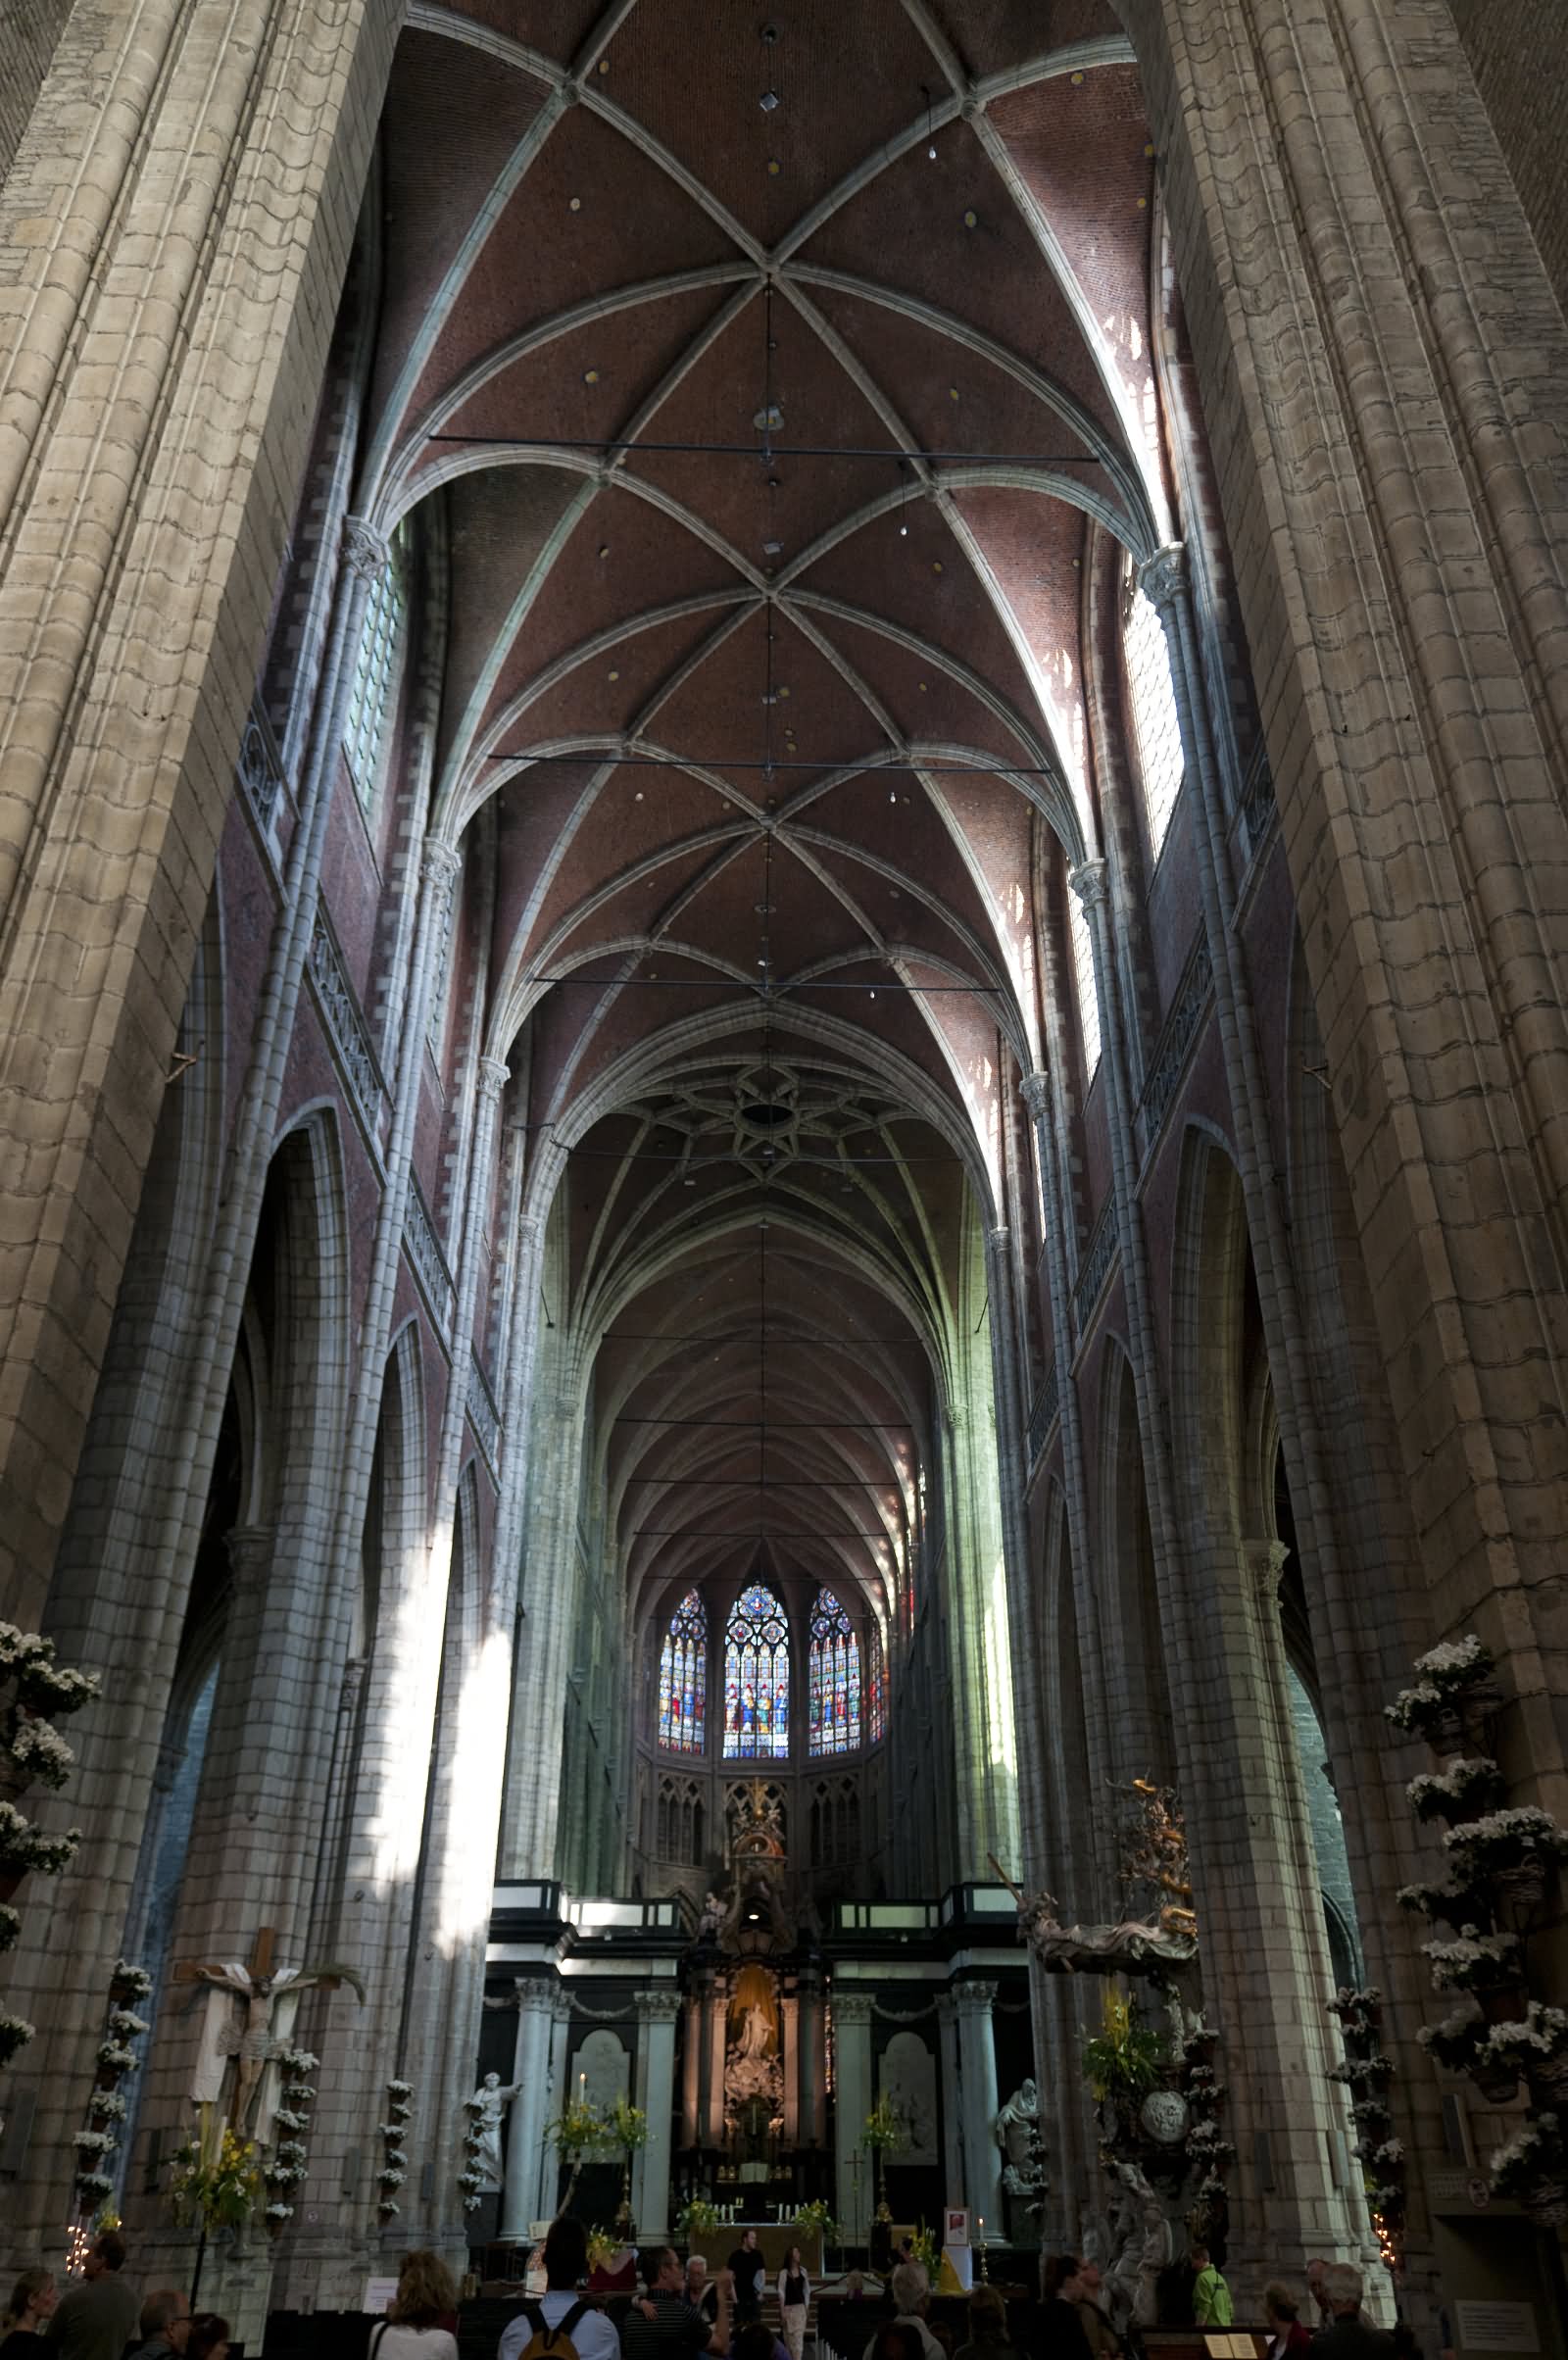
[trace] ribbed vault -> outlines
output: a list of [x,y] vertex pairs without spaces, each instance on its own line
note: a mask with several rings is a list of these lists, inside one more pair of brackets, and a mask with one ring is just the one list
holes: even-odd
[[484,811],[493,882],[491,1048],[526,1074],[529,1200],[561,1225],[570,1334],[634,1615],[696,1579],[770,1565],[856,1582],[887,1622],[911,1553],[919,1476],[954,1390],[963,1255],[1002,1199],[1007,1091],[1044,1057],[1034,893],[1042,830],[1074,861],[1098,851],[1083,659],[1089,553],[1106,530],[1142,557],[1167,536],[1149,304],[1154,169],[1132,59],[1107,0],[789,0],[749,12],[691,0],[535,1],[413,7],[388,97],[380,263],[384,292],[362,507],[386,528],[440,502],[449,624],[435,780],[437,819],[456,842]]

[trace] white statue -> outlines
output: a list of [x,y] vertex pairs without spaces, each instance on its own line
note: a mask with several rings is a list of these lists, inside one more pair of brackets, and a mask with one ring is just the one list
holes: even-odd
[[760,2060],[763,2058],[773,2038],[772,2029],[766,2014],[760,2004],[755,2002],[746,2012],[743,2032],[738,2051],[739,2057],[744,2060]]
[[1031,2193],[1038,2189],[1043,2176],[1039,2160],[1039,2103],[1037,2083],[1028,2077],[1000,2110],[993,2129],[1004,2158],[1004,2188],[1010,2194]]
[[1118,2219],[1127,2239],[1115,2263],[1111,2281],[1119,2302],[1130,2297],[1132,2315],[1141,2326],[1154,2326],[1158,2318],[1158,2279],[1173,2259],[1173,2234],[1158,2197],[1140,2167],[1123,2161],[1110,2167],[1128,2192],[1128,2202]]
[[505,2105],[517,2094],[518,2085],[501,2087],[498,2073],[492,2070],[486,2073],[481,2084],[466,2103],[473,2127],[469,2142],[471,2160],[479,2176],[478,2185],[482,2191],[499,2190],[503,2185],[501,2128]]

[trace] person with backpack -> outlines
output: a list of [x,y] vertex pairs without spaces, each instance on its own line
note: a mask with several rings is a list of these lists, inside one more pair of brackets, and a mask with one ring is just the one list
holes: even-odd
[[674,2250],[666,2246],[649,2249],[641,2259],[648,2299],[631,2303],[621,2326],[621,2351],[625,2360],[694,2360],[697,2354],[708,2352],[721,2355],[729,2353],[733,2280],[727,2268],[716,2273],[717,2318],[712,2324],[686,2299],[682,2265]]
[[588,2267],[587,2227],[575,2219],[564,2216],[552,2221],[542,2252],[547,2290],[538,2298],[527,2302],[508,2324],[499,2342],[498,2360],[619,2360],[620,2344],[613,2327],[600,2308],[577,2292]]

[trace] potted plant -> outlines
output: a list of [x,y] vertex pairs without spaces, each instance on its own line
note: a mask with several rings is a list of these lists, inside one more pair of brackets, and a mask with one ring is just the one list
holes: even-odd
[[1531,2119],[1517,2136],[1491,2155],[1489,2167],[1490,2186],[1497,2196],[1515,2199],[1539,2226],[1556,2231],[1568,2220],[1568,2148],[1564,2142],[1559,2118],[1555,2111],[1545,2111]]
[[646,2144],[648,2134],[647,2114],[631,2104],[622,2093],[617,2095],[604,2119],[605,2133],[611,2141],[622,2150],[623,2159],[620,2202],[615,2225],[617,2232],[628,2240],[635,2231],[628,2199],[632,2155]]
[[1531,1999],[1524,2017],[1490,2027],[1485,2055],[1500,2083],[1505,2076],[1515,2085],[1521,2072],[1534,2090],[1539,2090],[1555,2101],[1568,2101],[1568,2012]]
[[1568,1837],[1548,1812],[1534,1805],[1497,1809],[1450,1828],[1442,1841],[1457,1879],[1461,1884],[1498,1888],[1506,1898],[1523,1907],[1534,1907],[1544,1895],[1547,1876],[1568,1854]]
[[1423,1738],[1439,1752],[1458,1751],[1473,1731],[1482,1727],[1498,1701],[1491,1681],[1496,1665],[1491,1652],[1474,1633],[1459,1642],[1444,1643],[1415,1661],[1416,1684],[1401,1693],[1383,1710],[1392,1727],[1402,1736]]
[[1451,1822],[1500,1802],[1506,1791],[1499,1764],[1491,1755],[1457,1756],[1444,1772],[1423,1774],[1408,1782],[1406,1795],[1417,1817],[1423,1821],[1446,1820]]
[[606,2135],[605,2120],[597,2107],[588,2102],[579,2084],[578,2093],[547,2127],[546,2134],[562,2161],[569,2166],[569,2177],[557,2209],[563,2213],[568,2208],[579,2177],[583,2156],[590,2148],[603,2142]]
[[686,2239],[711,2232],[719,2223],[718,2205],[705,2198],[694,2196],[687,2199],[676,2218],[676,2228]]
[[1487,2097],[1499,2104],[1511,2098],[1519,2081],[1517,2066],[1510,2067],[1500,2056],[1493,2066],[1490,2044],[1491,2026],[1481,2011],[1460,2009],[1436,2025],[1419,2028],[1416,2040],[1438,2066],[1447,2073],[1472,2075]]
[[897,2108],[885,2093],[863,2120],[860,2144],[871,2152],[873,2159],[878,2219],[885,2215],[884,2167],[886,2154],[901,2149],[905,2142],[904,2127]]

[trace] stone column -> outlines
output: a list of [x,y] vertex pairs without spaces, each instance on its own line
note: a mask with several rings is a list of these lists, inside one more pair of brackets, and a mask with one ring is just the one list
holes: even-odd
[[550,2047],[557,1994],[550,1983],[519,1979],[515,1985],[517,2019],[513,2077],[517,2089],[510,2108],[504,2185],[498,2234],[504,2238],[525,2239],[538,2213],[540,2162],[550,2090]]
[[1004,2237],[1001,2152],[994,2133],[999,2106],[992,2009],[998,1986],[989,1982],[967,1982],[956,1987],[965,2200],[976,2220],[984,2219],[988,2240]]
[[639,2243],[656,2242],[668,2235],[670,2161],[670,2129],[673,2100],[674,2026],[680,2006],[679,1995],[672,1988],[638,1991],[635,2000],[639,2026],[636,2102],[647,2116],[647,2141],[634,2160],[632,2204]]
[[706,1998],[706,2031],[705,2053],[707,2076],[704,2143],[713,2149],[722,2145],[724,2133],[724,2082],[727,1993],[721,1984],[709,1990]]
[[799,2083],[799,2001],[795,1996],[780,2000],[780,2053],[783,2082],[783,2137],[786,2144],[793,2146],[799,2142],[800,2133]]
[[[558,2118],[565,2101],[572,2006],[569,1992],[563,1990],[556,1992],[553,2005],[549,2075],[544,2120]],[[554,2218],[559,2181],[559,2160],[555,2146],[542,2137],[537,2161],[536,2219]]]
[[947,2204],[957,2208],[965,2203],[961,2114],[962,2108],[958,2046],[956,1994],[950,1990],[939,1992],[937,2002],[940,2046],[944,2167]]
[[797,2138],[800,2143],[823,2147],[826,2139],[826,2084],[824,2039],[824,2017],[820,1980],[813,1971],[802,1975],[798,1988],[797,2045]]
[[835,2071],[835,2211],[845,2230],[847,2242],[863,2242],[867,2235],[872,2202],[870,2180],[871,2158],[860,2146],[861,2128],[871,2108],[871,2000],[868,1994],[835,1985],[832,2001]]
[[702,2120],[702,2076],[704,2024],[702,1995],[695,1990],[687,1993],[684,2004],[683,2050],[682,2145],[690,2149],[701,2143]]

